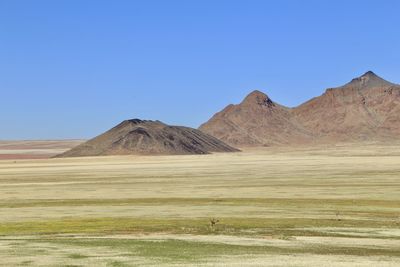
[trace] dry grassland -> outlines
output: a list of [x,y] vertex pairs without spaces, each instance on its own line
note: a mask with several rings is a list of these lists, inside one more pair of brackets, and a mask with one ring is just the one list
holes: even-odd
[[[183,266],[191,265],[200,266],[400,266],[400,145],[364,144],[309,148],[271,148],[246,150],[241,153],[192,156],[135,156],[88,158],[25,160],[0,160],[0,265],[11,266]],[[210,217],[220,220],[214,227],[210,226]]]

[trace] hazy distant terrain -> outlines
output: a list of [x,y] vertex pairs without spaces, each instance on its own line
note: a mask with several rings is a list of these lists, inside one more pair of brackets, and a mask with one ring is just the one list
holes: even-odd
[[5,159],[33,159],[48,158],[54,156],[72,148],[82,143],[83,140],[29,140],[25,141],[0,141],[0,160]]
[[[0,255],[2,265],[79,266],[184,266],[191,265],[214,266],[398,266],[400,259],[400,164],[400,144],[384,146],[373,144],[304,148],[259,148],[238,153],[176,156],[118,156],[33,160],[0,160]],[[219,220],[213,227],[209,222],[212,218]]]

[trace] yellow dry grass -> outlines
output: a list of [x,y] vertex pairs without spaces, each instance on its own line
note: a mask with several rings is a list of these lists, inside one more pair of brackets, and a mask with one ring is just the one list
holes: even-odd
[[[0,263],[8,265],[85,265],[108,266],[143,265],[193,265],[216,266],[232,265],[273,266],[396,266],[400,258],[400,145],[356,144],[342,146],[247,149],[240,153],[187,156],[121,156],[84,158],[0,161]],[[209,217],[221,220],[214,228],[209,225]],[[36,250],[42,251],[44,256],[35,257]]]

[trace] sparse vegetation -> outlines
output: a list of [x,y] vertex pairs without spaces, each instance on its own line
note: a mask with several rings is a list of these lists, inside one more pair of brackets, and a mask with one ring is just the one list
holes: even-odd
[[214,229],[217,224],[218,222],[219,224],[219,220],[215,218],[211,218],[210,221],[210,226],[213,231]]
[[400,258],[400,236],[399,225],[400,199],[398,195],[400,147],[363,146],[359,147],[337,147],[330,149],[281,148],[247,151],[237,154],[216,154],[203,156],[117,157],[74,159],[58,159],[35,161],[0,161],[0,249],[1,263],[10,266],[21,265],[68,266],[105,266],[170,265],[185,266],[193,264],[220,266],[253,263],[261,265],[285,266],[291,261],[297,266],[321,266],[325,261],[350,266],[356,262],[362,266],[379,265],[395,266]]

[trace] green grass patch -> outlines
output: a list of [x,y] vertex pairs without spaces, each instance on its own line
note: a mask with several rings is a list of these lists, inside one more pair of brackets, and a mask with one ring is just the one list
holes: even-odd
[[[185,219],[160,219],[128,218],[75,218],[73,219],[21,222],[5,223],[0,224],[0,235],[25,235],[48,234],[93,234],[97,235],[108,234],[154,233],[197,234],[218,234],[241,235],[280,235],[289,236],[294,235],[311,236],[315,235],[322,236],[326,234],[310,230],[299,230],[299,228],[323,228],[327,227],[350,228],[360,229],[361,228],[398,228],[395,222],[387,220],[353,220],[319,219],[297,218],[219,218],[220,222],[214,227],[210,227],[210,222],[208,218]],[[336,234],[335,236],[344,236]]]
[[325,245],[319,245],[304,247],[280,247],[252,245],[237,245],[217,243],[175,240],[170,239],[158,241],[119,239],[68,239],[64,240],[55,240],[51,241],[59,244],[76,246],[93,247],[108,247],[113,250],[124,251],[134,256],[139,256],[164,262],[169,261],[173,262],[182,261],[188,262],[199,261],[209,258],[233,255],[252,255],[275,254],[286,254],[288,255],[310,253],[320,255],[343,255],[366,256],[400,256],[400,251],[395,248],[371,248],[349,247],[337,247]]
[[88,256],[76,253],[68,255],[68,258],[73,259],[84,259],[88,258]]

